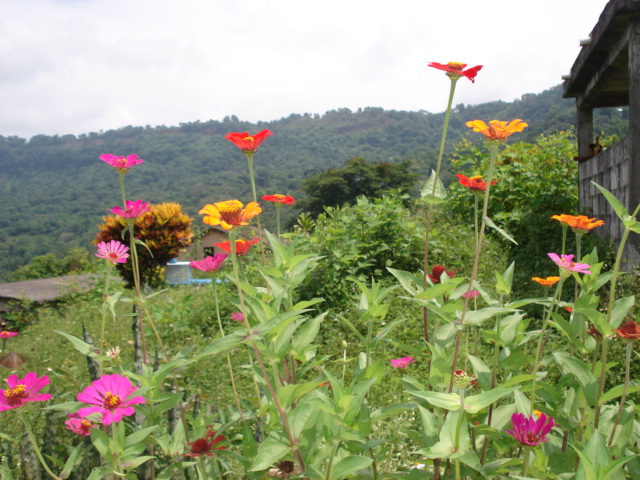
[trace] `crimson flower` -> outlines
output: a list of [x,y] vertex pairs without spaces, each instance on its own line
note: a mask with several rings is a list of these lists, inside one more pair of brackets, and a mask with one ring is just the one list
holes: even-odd
[[281,204],[290,205],[295,202],[295,197],[287,196],[279,194],[275,194],[273,195],[266,195],[262,197],[263,200],[273,202],[279,207]]
[[72,413],[68,415],[69,420],[65,421],[66,428],[71,431],[79,435],[84,436],[90,436],[90,429],[98,427],[98,425],[88,420],[79,417],[76,413]]
[[125,174],[132,166],[145,162],[139,158],[137,154],[130,155],[126,157],[119,157],[115,155],[109,154],[102,154],[99,158],[115,168],[120,174]]
[[226,258],[229,256],[223,253],[217,253],[212,257],[208,256],[204,259],[197,261],[191,261],[190,266],[204,272],[212,272],[216,271],[222,267]]
[[79,417],[86,417],[94,413],[102,414],[102,423],[107,426],[113,422],[118,422],[122,420],[123,416],[129,416],[135,413],[133,405],[146,403],[146,399],[141,396],[131,397],[139,389],[133,385],[129,379],[118,374],[104,375],[89,386],[82,392],[77,395],[77,400],[94,406],[81,408],[78,412]]
[[128,252],[129,248],[120,242],[115,240],[112,240],[108,242],[101,241],[96,245],[98,252],[95,256],[111,261],[114,265],[118,263],[126,263],[126,260],[129,256]]
[[246,154],[252,154],[256,152],[259,146],[268,136],[273,135],[273,132],[265,129],[252,136],[247,132],[237,133],[237,132],[225,134],[225,138],[233,143],[238,147]]
[[574,255],[567,255],[563,254],[559,256],[554,253],[548,253],[548,255],[560,268],[560,276],[564,278],[568,278],[571,272],[574,272],[586,274],[592,273],[588,270],[591,267],[587,264],[575,263],[573,260]]
[[7,377],[8,389],[4,390],[0,390],[0,411],[18,408],[31,401],[45,401],[51,399],[51,394],[41,394],[37,393],[45,386],[51,382],[46,374],[39,378],[35,372],[28,372],[23,379],[19,379],[17,373]]
[[20,333],[16,332],[2,331],[0,333],[0,339],[4,339],[5,340],[14,336],[16,336]]
[[230,200],[206,205],[198,212],[205,215],[203,222],[209,225],[219,225],[226,230],[230,230],[237,226],[248,225],[247,220],[261,213],[263,211],[257,202],[251,202],[244,206],[239,200]]
[[539,417],[535,416],[525,417],[523,414],[517,413],[512,414],[512,429],[505,432],[526,447],[531,447],[536,446],[548,440],[546,436],[551,430],[555,424],[553,418],[547,417],[544,413],[540,413]]
[[134,219],[139,217],[151,209],[150,202],[143,202],[142,200],[138,200],[134,201],[126,200],[125,205],[125,209],[119,206],[112,208],[110,211],[114,214],[122,218],[129,219]]
[[200,457],[204,455],[212,456],[211,450],[223,450],[227,448],[226,446],[221,446],[217,447],[215,446],[226,439],[226,437],[219,435],[216,436],[216,432],[210,427],[206,427],[209,428],[203,438],[200,438],[191,443],[191,451],[186,453],[183,455],[190,457]]
[[455,276],[455,272],[453,270],[447,271],[444,266],[440,265],[435,265],[432,269],[432,273],[427,275],[429,279],[430,279],[432,283],[437,284],[441,284],[441,278],[442,274],[446,272],[446,273],[450,278]]
[[[478,175],[470,177],[467,177],[461,174],[457,174],[460,184],[468,188],[475,193],[476,192],[483,192],[486,190],[487,184],[486,182],[482,180],[482,176]],[[493,180],[490,182],[491,186],[492,186],[498,182],[498,180]]]
[[464,70],[467,64],[456,62],[449,62],[446,64],[442,64],[435,62],[430,62],[428,66],[447,72],[446,75],[450,77],[452,80],[456,80],[462,76],[468,78],[474,84],[478,71],[484,67],[480,65]]
[[[239,239],[235,241],[236,253],[237,256],[245,256],[253,245],[258,243],[259,239],[258,238],[254,238],[250,240]],[[230,255],[231,251],[230,241],[219,243],[213,244],[218,247]]]
[[407,367],[410,363],[415,363],[416,361],[414,357],[401,357],[403,358],[389,360],[392,367],[399,369],[403,369]]
[[618,329],[614,330],[620,337],[628,341],[634,341],[640,339],[640,326],[634,320],[629,320],[620,326]]

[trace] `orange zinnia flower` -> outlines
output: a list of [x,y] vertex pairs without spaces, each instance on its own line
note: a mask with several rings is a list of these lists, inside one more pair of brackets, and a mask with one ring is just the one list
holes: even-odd
[[550,276],[545,279],[537,277],[532,277],[532,280],[538,283],[542,286],[545,287],[549,287],[555,284],[560,280],[560,276]]
[[524,128],[528,126],[528,125],[520,119],[515,119],[508,123],[503,121],[491,120],[487,126],[483,121],[479,120],[470,121],[466,123],[466,127],[473,128],[474,132],[482,133],[488,140],[497,141],[502,141],[512,134],[518,132],[522,132]]
[[435,62],[431,62],[427,65],[440,70],[447,71],[446,75],[450,77],[452,80],[456,80],[462,76],[466,77],[473,83],[475,82],[475,78],[478,72],[484,66],[480,65],[464,70],[467,65],[463,63],[455,62],[449,62],[446,64],[442,64]]
[[262,210],[258,203],[254,202],[247,203],[246,208],[239,200],[228,200],[230,201],[219,202],[212,205],[210,204],[203,207],[198,213],[207,215],[203,219],[203,223],[211,225],[219,225],[226,230],[242,225],[248,225],[247,220],[259,214]]
[[[259,239],[255,238],[250,240],[239,239],[235,241],[236,253],[237,256],[243,256],[247,254],[250,249],[254,244],[258,243]],[[218,247],[228,254],[231,254],[231,246],[230,241],[225,241],[227,242],[215,243],[213,244]]]
[[587,216],[581,215],[576,216],[570,215],[563,214],[559,215],[553,215],[551,218],[559,221],[569,226],[576,233],[584,234],[589,232],[592,229],[599,226],[604,225],[604,221],[593,218],[588,218]]
[[247,132],[240,133],[236,132],[226,134],[225,138],[233,143],[238,147],[246,154],[252,154],[256,152],[259,146],[268,136],[273,135],[273,132],[265,129],[252,136]]
[[[486,190],[487,184],[486,182],[482,180],[482,176],[478,175],[471,177],[467,177],[461,174],[457,174],[460,184],[468,188],[473,191],[480,191],[484,192]],[[489,183],[492,185],[496,184],[499,180],[493,180]]]

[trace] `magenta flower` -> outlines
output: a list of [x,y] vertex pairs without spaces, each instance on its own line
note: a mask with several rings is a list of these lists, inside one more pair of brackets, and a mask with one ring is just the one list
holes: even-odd
[[126,157],[119,157],[115,155],[109,154],[102,154],[99,158],[115,168],[119,173],[123,174],[127,172],[132,166],[145,162],[139,158],[137,154],[133,154]]
[[118,263],[126,263],[126,259],[130,256],[126,252],[130,249],[120,242],[115,240],[112,240],[108,242],[101,241],[96,245],[98,252],[95,256],[111,261],[114,265]]
[[0,333],[0,339],[7,339],[18,335],[20,333],[16,332],[2,331]]
[[82,392],[77,395],[77,400],[94,406],[81,408],[78,412],[79,417],[86,417],[94,413],[102,414],[102,424],[107,425],[122,420],[123,416],[128,416],[133,415],[135,411],[132,405],[140,404],[144,404],[146,400],[143,396],[130,397],[139,389],[132,385],[130,380],[117,374],[112,375],[104,375],[99,379],[95,381]]
[[3,411],[20,407],[26,403],[33,401],[45,401],[51,398],[51,394],[39,394],[38,392],[46,385],[50,383],[48,376],[39,377],[33,372],[28,372],[23,379],[18,379],[18,375],[14,374],[8,377],[7,381],[9,388],[5,390],[0,390],[0,411]]
[[225,253],[216,253],[213,257],[209,256],[201,260],[197,261],[191,261],[190,266],[204,272],[215,272],[223,266],[225,259],[229,256]]
[[96,428],[98,425],[88,420],[81,418],[75,413],[72,413],[68,415],[69,420],[65,421],[66,428],[71,431],[79,435],[84,436],[90,436],[90,428]]
[[547,417],[544,413],[540,413],[539,417],[535,415],[527,417],[519,413],[512,414],[512,430],[505,431],[524,446],[529,447],[536,446],[548,440],[546,436],[551,430],[555,424],[553,418]]
[[410,363],[412,363],[416,362],[415,358],[413,357],[401,357],[403,358],[389,360],[392,367],[399,369],[403,369],[407,367]]
[[244,322],[244,315],[240,312],[235,312],[230,314],[231,318],[239,322]]
[[138,200],[134,201],[126,200],[126,209],[122,209],[122,207],[118,206],[111,209],[110,211],[114,214],[126,219],[134,219],[142,215],[151,209],[149,202],[143,202],[142,200]]
[[478,297],[480,294],[481,293],[477,290],[470,290],[470,291],[463,293],[462,296],[463,298],[467,298],[467,297],[471,299]]
[[554,253],[548,253],[548,256],[560,267],[561,277],[563,272],[565,272],[565,279],[569,276],[568,272],[574,272],[586,274],[592,273],[588,270],[591,267],[587,264],[575,263],[573,260],[574,255],[567,255],[563,254],[560,256]]

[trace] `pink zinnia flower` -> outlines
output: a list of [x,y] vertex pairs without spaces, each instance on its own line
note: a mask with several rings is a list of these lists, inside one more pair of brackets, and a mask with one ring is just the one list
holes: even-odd
[[209,256],[201,260],[197,261],[191,261],[190,266],[204,272],[212,272],[216,271],[222,267],[226,258],[229,256],[224,253],[216,253],[213,257]]
[[463,294],[462,295],[463,298],[467,298],[467,297],[472,299],[475,298],[480,295],[480,292],[477,290],[473,290],[466,292]]
[[231,318],[239,322],[244,322],[244,315],[240,312],[235,312],[230,314]]
[[[588,269],[591,267],[587,264],[575,263],[573,260],[574,255],[567,255],[563,254],[559,256],[555,253],[548,253],[548,255],[560,268],[561,274],[561,278],[563,272],[574,272],[586,274],[592,273]],[[565,275],[565,279],[566,277],[569,275]]]
[[18,379],[18,375],[14,374],[8,377],[7,381],[9,388],[5,390],[0,390],[0,411],[18,408],[27,403],[33,401],[45,401],[51,398],[51,394],[39,394],[38,392],[46,385],[50,383],[48,376],[39,377],[33,372],[28,372],[23,379]]
[[99,158],[114,167],[119,173],[123,174],[127,172],[132,166],[145,162],[139,158],[137,154],[133,154],[126,157],[119,157],[115,155],[109,154],[102,154]]
[[233,143],[238,147],[246,154],[252,154],[256,152],[260,144],[269,136],[273,135],[273,132],[266,129],[254,135],[251,135],[247,132],[240,133],[236,132],[226,134],[225,138]]
[[94,413],[102,414],[102,424],[107,425],[122,420],[123,416],[128,416],[133,415],[135,411],[132,405],[140,404],[144,404],[146,400],[143,396],[130,397],[139,389],[132,385],[131,381],[127,378],[114,373],[113,375],[104,375],[99,379],[95,381],[82,392],[77,395],[77,400],[94,406],[81,408],[78,412],[79,417],[86,417]]
[[401,357],[403,358],[389,360],[392,367],[399,369],[403,369],[407,367],[410,363],[412,363],[416,362],[415,358],[413,357]]
[[546,436],[551,430],[555,424],[553,418],[547,417],[544,413],[540,413],[539,417],[535,416],[525,417],[523,414],[517,413],[512,414],[512,429],[505,432],[510,435],[524,446],[533,447],[549,440]]
[[130,256],[126,252],[130,249],[120,242],[115,240],[112,240],[108,242],[99,242],[96,246],[98,251],[95,255],[100,258],[106,259],[112,262],[114,265],[118,263],[126,263],[126,259]]
[[16,336],[20,333],[16,332],[2,331],[0,333],[0,338],[5,340],[12,337]]
[[79,435],[84,436],[90,436],[90,428],[96,428],[98,425],[88,420],[81,418],[75,413],[72,413],[68,415],[69,420],[65,421],[66,428],[71,431]]
[[110,211],[114,214],[126,219],[134,219],[142,215],[151,209],[149,202],[143,202],[142,200],[138,200],[134,201],[126,200],[126,209],[122,209],[122,207],[118,206],[111,209]]

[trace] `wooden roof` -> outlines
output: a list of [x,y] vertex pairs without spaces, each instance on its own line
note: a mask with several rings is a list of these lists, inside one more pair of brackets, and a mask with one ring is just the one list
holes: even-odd
[[628,43],[632,21],[640,18],[640,0],[610,0],[603,11],[597,23],[590,34],[590,43],[583,46],[571,70],[570,78],[564,81],[564,97],[576,97],[578,107],[598,108],[624,106],[629,106]]
[[5,301],[25,300],[33,302],[45,302],[57,300],[66,295],[87,291],[93,288],[96,282],[95,276],[90,274],[72,275],[50,278],[23,281],[10,283],[0,284],[0,302]]

